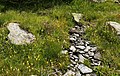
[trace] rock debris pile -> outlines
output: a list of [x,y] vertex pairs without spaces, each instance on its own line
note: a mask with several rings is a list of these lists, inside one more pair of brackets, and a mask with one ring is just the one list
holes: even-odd
[[[68,66],[68,71],[62,76],[97,76],[92,69],[94,66],[99,66],[101,63],[101,59],[100,61],[101,55],[99,51],[98,52],[97,46],[93,44],[89,41],[88,40],[83,38],[84,33],[85,35],[85,31],[86,27],[83,25],[75,25],[75,27],[74,27],[69,31],[70,37],[70,41],[71,45],[68,51],[70,59],[71,64]],[[75,20],[77,23],[79,19],[77,19],[77,18],[81,18],[82,17],[78,17],[76,16],[83,16],[80,14],[78,14],[75,16],[73,16]],[[88,67],[86,64],[85,66],[85,62],[86,60],[90,61],[90,66],[92,67]],[[73,14],[75,15],[75,13]],[[75,17],[77,17],[76,19]]]

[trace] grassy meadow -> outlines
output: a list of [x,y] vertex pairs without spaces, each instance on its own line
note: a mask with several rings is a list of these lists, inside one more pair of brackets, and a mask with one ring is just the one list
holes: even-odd
[[[48,3],[43,1],[43,4],[34,4],[30,5],[10,3],[5,3],[4,1],[0,0],[0,76],[29,76],[31,75],[46,76],[51,72],[53,71],[53,68],[57,68],[63,72],[64,74],[68,66],[69,62],[70,64],[68,55],[64,55],[60,53],[63,49],[65,49],[69,48],[70,43],[69,42],[69,35],[68,33],[70,28],[72,28],[75,24],[71,13],[82,13],[84,16],[82,20],[81,19],[82,24],[89,27],[86,31],[86,33],[84,37],[91,41],[92,41],[93,44],[97,45],[102,55],[102,66],[99,66],[95,68],[94,69],[98,76],[119,76],[120,72],[115,71],[120,69],[120,39],[116,36],[116,32],[112,32],[115,30],[107,26],[106,23],[108,21],[115,21],[119,23],[120,23],[120,5],[112,1],[108,1],[101,3],[95,3],[88,0],[74,0],[67,2],[67,1],[58,3],[57,1],[53,1]],[[7,37],[7,36],[9,32],[6,27],[10,22],[17,22],[21,24],[21,28],[28,31],[35,35],[36,39],[34,43],[27,45],[17,45],[11,44]]]

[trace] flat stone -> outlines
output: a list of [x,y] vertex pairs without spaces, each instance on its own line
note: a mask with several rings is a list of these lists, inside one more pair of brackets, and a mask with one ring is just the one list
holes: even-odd
[[89,56],[94,56],[94,52],[92,52],[88,51]]
[[79,51],[80,54],[84,54],[86,52],[82,51]]
[[96,52],[98,53],[95,53],[94,58],[100,60],[101,56],[100,52]]
[[93,70],[83,64],[80,64],[78,67],[79,70],[84,74],[91,73]]
[[91,1],[98,2],[105,2],[107,0],[93,0]]
[[70,60],[71,63],[75,65],[76,64],[78,63],[74,62],[76,61]]
[[77,71],[75,76],[81,76],[83,75],[79,73],[81,72]]
[[114,28],[117,32],[117,35],[120,35],[120,24],[116,22],[110,21],[106,23],[108,24],[106,25],[109,25]]
[[73,28],[71,29],[70,29],[69,33],[72,34],[76,33],[77,34],[80,32],[74,28]]
[[90,51],[93,52],[97,50],[97,47],[92,47]]
[[70,50],[74,52],[76,51],[76,48],[73,46],[72,47],[71,45]]
[[74,38],[70,38],[71,41],[76,41],[76,39]]
[[62,76],[75,76],[75,72],[71,71],[73,70],[69,70]]
[[85,46],[76,46],[76,48],[81,49],[85,49]]
[[76,59],[77,59],[79,58],[75,55],[72,56]]
[[9,23],[7,27],[7,28],[10,32],[8,35],[8,39],[10,40],[12,44],[21,45],[25,44],[29,44],[33,42],[34,42],[35,38],[36,40],[35,36],[30,33],[27,33],[29,32],[22,30],[19,26],[21,25],[17,23]]
[[79,56],[79,62],[84,63],[84,60],[87,58],[84,58],[80,53]]
[[73,16],[75,21],[78,22],[80,21],[81,18],[82,20],[83,14],[77,13],[72,13]]
[[102,63],[101,62],[100,60],[91,59],[92,63],[90,64],[94,66],[98,66]]
[[61,53],[63,54],[67,54],[69,52],[66,50],[62,50]]

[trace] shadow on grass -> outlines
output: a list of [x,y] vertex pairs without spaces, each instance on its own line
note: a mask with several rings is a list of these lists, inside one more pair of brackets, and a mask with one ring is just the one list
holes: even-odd
[[57,5],[69,4],[72,0],[0,0],[0,5],[4,6],[4,7],[1,11],[1,12],[5,12],[5,11],[13,9],[12,10],[26,11],[30,11],[34,12],[38,10],[38,9],[42,10],[46,9],[51,8]]

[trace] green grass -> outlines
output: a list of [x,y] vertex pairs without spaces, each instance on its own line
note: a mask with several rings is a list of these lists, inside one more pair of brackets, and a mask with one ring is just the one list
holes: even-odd
[[[36,10],[33,14],[33,10],[29,11],[31,10],[26,9],[26,11],[22,11],[17,9],[11,10],[12,6],[11,8],[6,10],[4,8],[5,6],[0,4],[0,11],[5,10],[5,11],[6,12],[1,12],[0,17],[0,70],[0,75],[3,76],[15,76],[13,75],[22,76],[28,76],[32,74],[36,74],[39,76],[47,76],[48,73],[54,71],[52,70],[52,66],[56,67],[64,72],[66,70],[66,66],[70,63],[69,62],[68,56],[62,55],[60,53],[63,48],[67,48],[69,47],[69,43],[68,36],[69,38],[68,32],[70,28],[74,26],[74,21],[73,21],[71,13],[75,12],[84,14],[84,18],[82,19],[82,23],[88,25],[89,23],[90,27],[86,31],[86,33],[85,38],[86,38],[92,41],[92,43],[96,44],[102,54],[102,67],[98,67],[94,68],[99,76],[119,76],[119,74],[114,70],[120,70],[120,39],[116,36],[116,32],[113,32],[114,30],[107,26],[106,27],[106,22],[109,21],[115,21],[120,23],[120,5],[117,4],[111,1],[109,1],[102,3],[97,3],[91,2],[87,0],[74,0],[68,5],[66,4],[52,7],[44,10],[42,9],[38,9],[42,7],[37,7],[37,11]],[[6,27],[9,22],[18,22],[22,25],[20,27],[32,33],[36,36],[36,40],[33,44],[27,45],[14,45],[10,43],[7,39],[7,36],[9,32]],[[86,62],[86,64],[88,63],[90,62]]]

